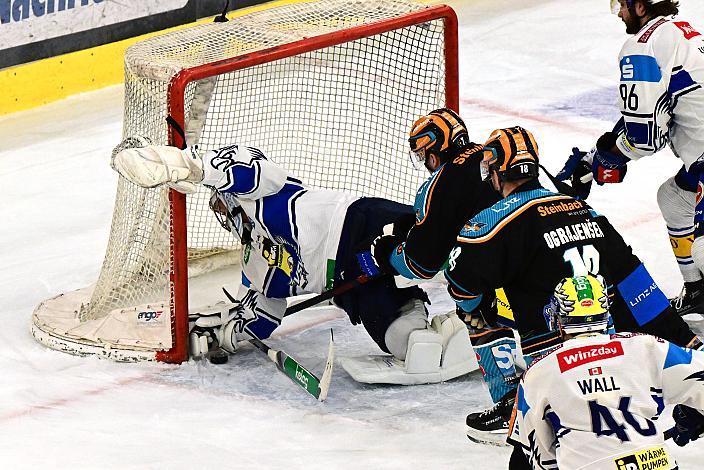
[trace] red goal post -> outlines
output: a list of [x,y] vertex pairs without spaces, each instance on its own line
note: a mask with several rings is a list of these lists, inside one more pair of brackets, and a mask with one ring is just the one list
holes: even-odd
[[[327,0],[285,6],[239,18],[229,23],[205,25],[147,40],[132,47],[126,54],[125,135],[147,135],[154,141],[184,147],[184,137],[164,122],[167,114],[188,133],[195,126],[200,145],[212,149],[245,139],[308,184],[412,203],[414,192],[426,176],[413,174],[407,154],[407,132],[414,119],[441,105],[459,110],[457,17],[449,6],[429,6],[404,0],[360,1]],[[32,330],[36,339],[51,347],[75,354],[94,354],[122,361],[149,360],[178,363],[188,359],[189,262],[195,253],[229,251],[224,242],[201,241],[200,219],[212,218],[207,208],[207,190],[193,197],[166,190],[144,190],[120,179],[108,251],[97,284],[79,295],[73,292],[44,302],[34,312]],[[144,325],[150,312],[168,313],[168,336],[153,340],[140,335],[139,340],[120,338]],[[125,332],[94,333],[85,323],[99,320],[109,325],[135,321]],[[205,108],[196,127],[198,85],[210,82]],[[162,99],[159,86],[143,87],[138,80],[168,83]],[[55,311],[61,311],[59,326],[52,319]],[[75,319],[72,325],[66,312],[73,308]],[[302,36],[286,43],[285,34]],[[158,281],[163,271],[168,271],[168,280]],[[74,304],[80,301],[80,308],[68,305],[69,296]],[[208,61],[209,54],[226,57]],[[154,293],[143,286],[154,282]],[[271,32],[259,33],[264,24]],[[162,196],[167,203],[152,202]],[[246,48],[258,41],[252,51]],[[121,321],[110,321],[113,314]]]

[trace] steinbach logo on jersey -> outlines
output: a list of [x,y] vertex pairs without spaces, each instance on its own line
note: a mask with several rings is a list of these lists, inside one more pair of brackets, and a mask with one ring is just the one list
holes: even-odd
[[539,205],[537,206],[537,210],[540,216],[543,217],[557,213],[573,211],[584,207],[584,203],[576,200],[575,201],[565,202],[561,201],[558,203]]
[[598,345],[594,345],[571,349],[566,351],[560,352],[557,355],[558,364],[561,372],[563,373],[581,365],[600,360],[620,356],[624,354],[622,346],[620,342],[615,341],[606,344]]

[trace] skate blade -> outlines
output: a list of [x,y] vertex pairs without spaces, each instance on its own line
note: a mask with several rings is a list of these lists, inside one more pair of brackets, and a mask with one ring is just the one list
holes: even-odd
[[466,434],[468,439],[473,442],[479,444],[486,445],[490,445],[498,447],[509,447],[510,445],[506,442],[507,436],[507,432],[501,431],[503,432],[489,433],[485,433],[480,436],[476,435]]

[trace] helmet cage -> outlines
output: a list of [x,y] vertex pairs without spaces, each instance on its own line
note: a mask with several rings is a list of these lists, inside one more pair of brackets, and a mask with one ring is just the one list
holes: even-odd
[[218,191],[212,191],[209,203],[210,208],[215,215],[216,219],[221,226],[228,231],[238,236],[243,244],[247,244],[251,242],[251,234],[253,227],[241,206],[234,197],[222,193]]
[[550,302],[544,310],[547,323],[551,330],[558,329],[565,334],[577,334],[593,332],[606,332],[609,326],[610,316],[609,308],[610,304],[607,289],[600,276],[587,275],[563,279],[556,287]]
[[601,332],[608,330],[609,316],[609,312],[604,313],[578,317],[562,316],[559,317],[559,324],[560,328],[564,333],[571,334],[575,334],[602,331]]

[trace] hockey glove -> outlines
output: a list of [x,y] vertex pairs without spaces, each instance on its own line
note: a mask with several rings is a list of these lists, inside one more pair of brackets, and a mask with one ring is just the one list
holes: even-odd
[[495,326],[498,316],[497,299],[495,295],[483,295],[480,303],[475,309],[470,312],[465,312],[461,307],[457,306],[456,312],[458,316],[464,320],[470,332],[476,332],[476,331]]
[[585,152],[576,147],[572,149],[573,154],[569,157],[561,171],[556,175],[556,179],[560,181],[570,180],[570,184],[575,193],[575,197],[582,200],[586,200],[590,192],[592,183],[592,169],[591,160],[594,150],[591,152]]
[[675,425],[672,429],[672,440],[679,446],[684,446],[690,442],[698,439],[704,432],[704,415],[695,409],[684,405],[676,405],[673,410],[673,417],[675,421]]
[[403,243],[403,239],[396,235],[384,235],[376,238],[373,242],[371,248],[371,253],[380,269],[384,273],[398,274],[391,264],[390,259],[392,252],[398,248]]
[[144,188],[152,188],[166,185],[182,193],[192,193],[197,190],[196,183],[200,183],[204,176],[202,160],[196,146],[183,150],[173,147],[152,145],[148,139],[141,137],[129,137],[122,142],[113,150],[111,158],[111,167],[127,180]]
[[595,150],[593,150],[592,173],[594,178],[599,185],[606,183],[619,183],[624,180],[627,169],[627,164],[631,159],[622,155],[610,152],[615,145],[617,135],[612,132],[607,132],[598,139]]
[[362,252],[357,254],[357,258],[362,272],[368,276],[373,277],[382,274],[398,274],[391,264],[390,259],[391,253],[402,243],[402,239],[395,235],[383,235],[374,239],[369,251]]
[[242,331],[244,313],[244,309],[240,301],[232,303],[219,302],[214,305],[197,308],[189,314],[189,330],[190,336],[189,345],[191,356],[195,358],[199,358],[220,347],[231,353],[237,349],[237,340],[232,338],[235,326],[240,326],[239,330]]

